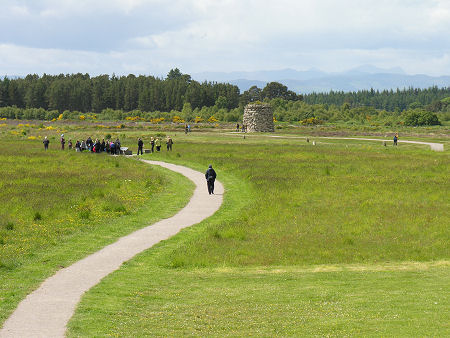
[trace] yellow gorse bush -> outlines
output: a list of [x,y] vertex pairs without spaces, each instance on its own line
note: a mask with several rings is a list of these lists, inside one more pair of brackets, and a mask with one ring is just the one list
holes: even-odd
[[208,120],[209,123],[214,123],[218,122],[218,119],[213,116],[215,115],[211,116]]
[[124,118],[126,119],[124,120],[133,121],[138,121],[140,120],[145,121],[145,119],[138,116],[129,116]]
[[156,124],[160,123],[165,120],[163,117],[159,117],[161,118],[154,118],[150,119],[150,122],[154,124]]
[[314,117],[310,118],[308,118],[300,121],[301,124],[304,125],[314,125],[321,124],[324,122]]
[[186,123],[184,122],[186,121],[179,116],[175,115],[172,120],[173,120],[174,123]]

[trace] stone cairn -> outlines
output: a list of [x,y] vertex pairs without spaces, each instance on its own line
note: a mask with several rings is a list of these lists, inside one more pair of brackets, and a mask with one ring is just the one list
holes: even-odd
[[271,106],[267,104],[249,104],[244,108],[243,123],[246,128],[246,132],[274,132],[273,111]]

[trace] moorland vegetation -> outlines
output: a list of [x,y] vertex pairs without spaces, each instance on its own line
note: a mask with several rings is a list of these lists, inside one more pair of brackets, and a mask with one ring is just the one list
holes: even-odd
[[223,207],[215,216],[144,253],[105,280],[85,296],[70,324],[69,336],[88,336],[96,332],[121,335],[199,335],[218,336],[269,335],[322,336],[369,335],[381,336],[440,335],[448,333],[445,323],[449,316],[441,312],[450,302],[444,291],[448,279],[448,220],[447,178],[449,161],[447,153],[437,153],[412,145],[402,145],[400,149],[356,141],[332,141],[314,146],[303,139],[274,139],[263,135],[242,137],[215,133],[200,133],[195,135],[181,136],[174,153],[165,152],[146,156],[203,170],[212,162],[227,190]]
[[[448,335],[448,296],[444,291],[449,282],[448,263],[448,152],[436,153],[423,146],[400,144],[398,148],[356,140],[317,140],[316,146],[291,136],[321,130],[311,127],[277,129],[278,138],[262,135],[229,134],[233,126],[197,129],[186,135],[175,124],[119,123],[119,128],[100,129],[95,121],[72,122],[62,120],[51,123],[49,129],[8,120],[0,129],[0,138],[8,150],[0,150],[5,166],[1,181],[2,187],[8,187],[4,200],[13,196],[1,213],[10,220],[1,226],[2,253],[0,306],[3,320],[26,294],[62,265],[68,264],[119,236],[147,224],[149,220],[164,217],[163,212],[168,205],[173,212],[188,199],[190,185],[168,173],[125,158],[56,150],[43,151],[42,139],[45,134],[56,144],[60,133],[72,138],[112,136],[120,138],[123,145],[135,149],[138,136],[148,142],[149,136],[171,134],[175,138],[174,151],[143,155],[148,158],[181,164],[202,171],[212,162],[226,189],[223,208],[212,217],[133,259],[86,294],[70,324],[69,336],[90,336],[100,333],[114,336],[177,335],[323,335],[327,336],[360,335]],[[106,211],[110,218],[97,219],[97,212],[101,215],[109,195],[120,201],[124,208]],[[99,175],[96,185],[90,186],[89,166],[105,171],[106,184]],[[96,202],[87,218],[79,207],[91,199]],[[39,202],[47,190],[51,207],[43,209]],[[132,200],[120,194],[143,197],[134,209]],[[18,170],[15,174],[13,158],[18,153]],[[28,195],[34,203],[28,209]],[[39,229],[49,229],[41,237]],[[23,243],[20,238],[28,238],[30,244]]]

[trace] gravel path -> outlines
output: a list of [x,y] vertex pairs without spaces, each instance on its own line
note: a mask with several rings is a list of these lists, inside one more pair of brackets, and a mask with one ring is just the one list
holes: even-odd
[[[277,138],[288,138],[305,139],[309,138],[312,141],[318,139],[325,139],[348,140],[354,140],[375,141],[384,142],[388,143],[394,141],[391,139],[383,139],[367,138],[345,137],[336,137],[314,136],[298,136],[276,135],[257,135],[259,136],[263,136]],[[436,151],[444,151],[444,144],[440,143],[425,142],[419,141],[398,140],[398,144],[403,143],[417,144],[426,145],[430,146],[431,150]],[[244,134],[236,132],[231,132],[230,134],[249,136],[252,134]]]
[[148,226],[129,235],[121,238],[116,242],[66,268],[59,270],[56,274],[44,281],[42,285],[22,301],[0,330],[0,337],[64,337],[67,324],[83,294],[102,280],[105,276],[118,269],[122,264],[153,245],[174,235],[184,228],[195,224],[214,214],[221,207],[224,190],[222,183],[216,181],[215,191],[216,195],[208,195],[204,174],[185,167],[162,162],[142,160],[148,164],[161,166],[182,174],[194,182],[196,186],[193,196],[187,205],[178,213],[172,217]]

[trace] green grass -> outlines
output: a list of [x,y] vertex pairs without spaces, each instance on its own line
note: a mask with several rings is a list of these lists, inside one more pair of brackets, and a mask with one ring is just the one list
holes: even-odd
[[211,162],[227,190],[223,207],[216,215],[149,250],[107,278],[84,297],[69,327],[69,336],[89,336],[97,332],[113,336],[177,336],[188,335],[211,336],[447,336],[449,317],[445,310],[450,304],[446,290],[450,278],[448,258],[449,218],[448,178],[449,158],[447,153],[438,153],[412,145],[395,148],[357,141],[347,142],[330,140],[314,147],[303,140],[256,137],[236,137],[204,133],[177,138],[173,153],[162,152],[148,157],[184,164],[203,171]]
[[[198,225],[188,228],[140,255],[109,276],[85,295],[69,325],[69,336],[173,336],[190,335],[213,336],[449,336],[448,316],[449,252],[449,152],[434,153],[427,147],[402,144],[398,147],[382,147],[378,142],[321,140],[314,146],[302,139],[275,139],[264,136],[229,136],[216,131],[193,133],[186,136],[161,125],[158,130],[131,128],[113,132],[120,136],[125,145],[134,147],[138,136],[146,140],[157,133],[170,134],[175,140],[173,153],[162,152],[143,157],[187,165],[203,172],[211,162],[226,188],[223,207],[213,216]],[[66,258],[71,260],[83,255],[77,253],[85,242],[84,233],[67,243]],[[76,126],[61,126],[70,135],[95,134],[94,130],[84,131]],[[287,129],[287,135],[299,136],[299,131]],[[101,236],[98,229],[90,234]],[[23,296],[30,290],[21,290]]]
[[234,337],[251,336],[335,336],[446,336],[450,334],[448,311],[449,299],[446,290],[450,281],[448,270],[433,266],[406,266],[380,267],[367,271],[351,270],[347,267],[337,267],[337,271],[314,271],[292,268],[268,269],[237,268],[213,269],[157,269],[152,262],[151,255],[147,252],[107,278],[85,296],[69,326],[69,337],[88,337],[94,335],[120,337],[165,336],[230,336]]
[[206,147],[201,139],[179,145],[175,150],[182,154],[180,158],[168,153],[157,154],[161,158],[193,166],[200,169],[199,161],[205,167],[210,161],[217,169],[219,177],[225,177],[229,174],[236,175],[240,182],[250,182],[252,189],[247,208],[236,212],[234,219],[219,220],[188,247],[181,247],[171,254],[172,259],[190,266],[294,265],[313,264],[378,262],[411,260],[420,261],[439,260],[449,257],[448,245],[449,231],[449,192],[448,171],[450,162],[448,155],[410,147],[399,149],[368,145],[348,147],[339,143],[313,147],[300,140],[247,140],[215,137]]
[[20,300],[56,271],[111,243],[116,239],[144,226],[174,214],[185,205],[192,193],[194,184],[180,175],[156,166],[152,166],[126,158],[114,158],[99,154],[86,154],[56,150],[44,152],[41,145],[36,142],[21,140],[2,140],[2,149],[0,149],[0,195],[2,202],[0,209],[0,301],[0,323],[4,321]]

